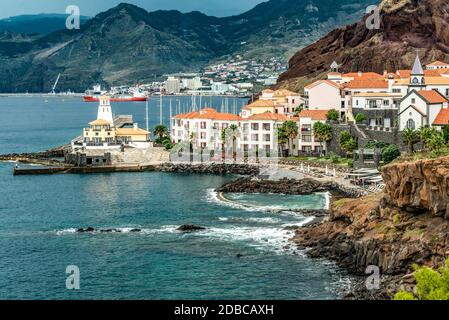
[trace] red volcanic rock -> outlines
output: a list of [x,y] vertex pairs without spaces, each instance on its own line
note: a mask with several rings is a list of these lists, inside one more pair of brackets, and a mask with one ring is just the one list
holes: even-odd
[[437,216],[445,217],[449,220],[449,157],[445,157],[431,160],[422,160],[414,162],[410,162],[394,164],[389,165],[383,168],[382,173],[386,185],[385,192],[385,199],[387,203],[393,206],[410,211],[429,211]]
[[368,15],[359,22],[333,31],[317,42],[303,49],[293,56],[289,63],[289,70],[280,76],[278,87],[282,86],[283,82],[302,77],[313,78],[328,71],[332,62],[337,61],[341,66],[340,70],[344,72],[355,71],[374,71],[382,74],[384,70],[393,71],[400,69],[410,69],[418,48],[423,64],[437,60],[449,61],[449,1],[445,0],[384,0],[381,4],[381,26],[379,30],[370,30],[365,26]]

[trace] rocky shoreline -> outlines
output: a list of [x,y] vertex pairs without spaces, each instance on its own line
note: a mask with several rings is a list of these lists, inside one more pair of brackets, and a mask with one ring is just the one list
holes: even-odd
[[330,192],[333,196],[333,198],[356,198],[364,195],[362,191],[358,189],[345,187],[335,182],[321,182],[310,178],[306,178],[299,180],[285,178],[277,181],[255,179],[251,177],[244,177],[228,183],[215,190],[218,192],[225,193],[270,193],[292,195],[303,195],[321,192]]
[[[293,240],[299,248],[304,249],[309,257],[330,259],[354,275],[358,276],[347,299],[392,299],[395,293],[404,289],[413,290],[415,285],[412,264],[424,265],[437,269],[443,264],[449,254],[449,222],[446,208],[448,208],[447,198],[449,167],[449,157],[441,159],[392,164],[382,169],[386,186],[385,193],[363,197],[358,199],[341,199],[333,203],[329,215],[322,223],[297,229],[296,234]],[[381,278],[380,289],[368,290],[365,284],[368,276],[365,272],[369,266],[379,267]]]

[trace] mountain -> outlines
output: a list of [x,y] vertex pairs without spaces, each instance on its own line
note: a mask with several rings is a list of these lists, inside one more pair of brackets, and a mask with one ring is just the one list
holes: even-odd
[[357,23],[333,31],[315,43],[299,51],[290,59],[288,71],[280,76],[278,86],[298,90],[307,82],[313,79],[323,78],[334,60],[341,65],[340,70],[345,72],[352,71],[373,71],[381,73],[385,70],[392,71],[399,69],[410,69],[418,50],[424,64],[436,60],[449,61],[449,2],[445,0],[385,0],[380,4],[381,16],[380,30],[367,30],[366,23],[367,16]]
[[249,11],[240,15],[223,18],[212,17],[198,12],[182,13],[178,11],[161,11],[150,12],[133,5],[123,3],[85,22],[79,30],[59,30],[46,34],[36,35],[11,31],[0,32],[0,92],[48,92],[60,72],[61,78],[58,86],[60,90],[70,90],[82,91],[98,82],[107,85],[134,83],[159,79],[166,73],[186,71],[195,71],[209,63],[237,54],[262,59],[273,56],[285,56],[310,43],[336,26],[355,21],[363,15],[366,6],[377,1],[373,0],[359,0],[354,5],[354,0],[313,0],[306,2],[302,0],[272,0],[261,4]]
[[[6,31],[11,33],[30,34],[32,35],[37,34],[47,34],[59,30],[64,29],[66,24],[67,14],[39,14],[35,15],[22,15],[8,18],[0,20],[0,32],[4,32]],[[80,19],[81,24],[84,24],[90,18],[85,16],[81,16]]]

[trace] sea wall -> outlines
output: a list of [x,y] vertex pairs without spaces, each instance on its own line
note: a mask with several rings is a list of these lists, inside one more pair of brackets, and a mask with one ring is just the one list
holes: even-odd
[[256,166],[244,164],[236,164],[214,163],[201,164],[187,163],[166,163],[155,166],[155,171],[177,173],[187,173],[210,174],[225,174],[248,175],[258,175],[260,171],[260,167]]

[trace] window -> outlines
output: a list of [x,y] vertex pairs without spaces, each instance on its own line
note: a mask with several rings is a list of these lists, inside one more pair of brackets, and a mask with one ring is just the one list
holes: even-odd
[[401,93],[401,90],[399,89],[393,89],[392,92],[395,93]]
[[416,122],[412,119],[410,119],[407,121],[407,125],[406,125],[408,129],[410,129],[414,130],[416,128],[415,123]]
[[383,100],[383,105],[385,106],[389,106],[389,101],[387,100]]
[[263,126],[263,130],[266,131],[270,131],[271,129],[271,125],[268,123],[264,123]]
[[310,135],[303,135],[302,137],[302,141],[305,142],[312,142],[312,136]]
[[415,104],[416,103],[416,99],[414,98],[412,98],[411,101],[412,104]]
[[258,131],[259,129],[259,124],[258,123],[255,123],[251,124],[251,129],[254,131]]
[[206,122],[201,122],[201,129],[206,129]]

